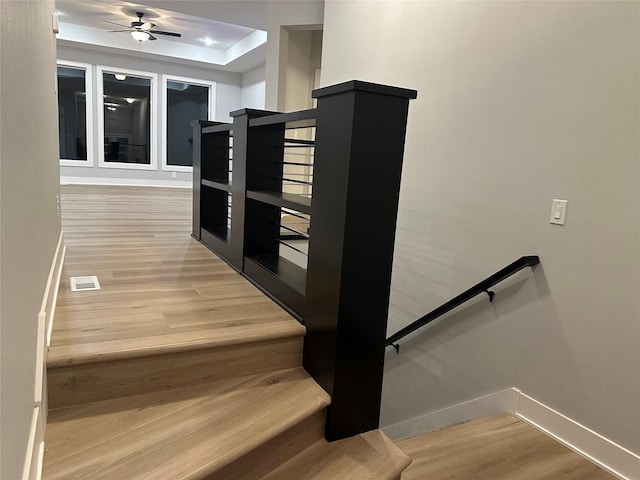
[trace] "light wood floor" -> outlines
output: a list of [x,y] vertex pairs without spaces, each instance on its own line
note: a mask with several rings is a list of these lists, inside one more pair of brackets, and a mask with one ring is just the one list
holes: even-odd
[[398,442],[398,447],[412,458],[412,463],[402,476],[401,480],[448,480],[452,479],[465,480],[611,480],[616,478],[532,427],[509,414],[505,414],[465,424],[429,434]]
[[[250,341],[253,335],[260,335],[256,342],[268,337],[304,335],[304,328],[278,306],[203,246],[191,237],[191,191],[187,189],[93,186],[61,186],[62,222],[67,250],[54,322],[54,327],[48,361],[50,367],[80,363],[88,363],[149,354],[165,349],[179,351],[199,342],[204,348],[213,344],[236,343],[239,337]],[[69,277],[97,275],[102,288],[96,291],[70,292]],[[263,326],[257,334],[253,326],[258,323]]]

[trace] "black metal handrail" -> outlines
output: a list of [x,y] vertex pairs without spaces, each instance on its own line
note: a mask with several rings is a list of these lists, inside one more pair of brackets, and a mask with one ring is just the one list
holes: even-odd
[[500,282],[524,268],[528,266],[532,267],[540,263],[539,256],[533,255],[531,256],[524,256],[515,261],[442,305],[389,337],[386,341],[386,346],[393,346],[398,353],[400,346],[396,343],[401,339],[476,296],[482,293],[486,293],[489,297],[489,301],[492,302],[495,294],[490,288]]

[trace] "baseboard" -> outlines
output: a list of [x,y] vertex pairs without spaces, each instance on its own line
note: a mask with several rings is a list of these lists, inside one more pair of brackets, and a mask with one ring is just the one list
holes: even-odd
[[627,480],[637,479],[640,471],[640,456],[628,450],[597,433],[521,392],[519,393],[515,415],[597,465],[619,478]]
[[33,411],[28,440],[27,448],[23,468],[22,480],[34,480],[38,475],[37,471],[39,460],[39,448],[35,447],[44,439],[44,435],[42,431],[42,440],[39,437],[43,426],[41,424],[41,415],[40,406],[36,405]]
[[38,325],[36,345],[36,368],[34,378],[35,382],[34,389],[34,409],[31,422],[26,453],[23,468],[22,480],[36,480],[41,477],[42,463],[44,452],[44,439],[47,416],[46,381],[46,358],[51,336],[53,321],[66,249],[64,242],[64,235],[61,230],[43,295],[43,299],[37,321]]
[[56,305],[64,261],[66,253],[66,246],[64,243],[64,232],[61,231],[57,248],[48,281],[47,292],[51,292],[51,295],[48,295],[45,311],[46,317],[46,329],[47,335],[46,339],[47,351],[50,346]]
[[130,186],[155,187],[192,188],[192,181],[167,180],[124,178],[83,177],[65,176],[60,176],[60,185],[93,185],[116,186]]
[[34,480],[41,480],[42,476],[45,450],[45,443],[43,439],[39,445],[38,449],[37,464],[35,468],[35,473]]
[[515,388],[509,388],[409,420],[381,428],[391,439],[398,440],[441,429],[455,425],[503,413],[511,413],[617,477],[624,480],[637,480],[640,469],[640,456],[630,451],[525,394]]
[[381,428],[385,434],[394,440],[399,440],[425,433],[438,430],[458,424],[480,419],[506,412],[515,413],[519,391],[514,388],[510,388],[499,391],[409,420]]

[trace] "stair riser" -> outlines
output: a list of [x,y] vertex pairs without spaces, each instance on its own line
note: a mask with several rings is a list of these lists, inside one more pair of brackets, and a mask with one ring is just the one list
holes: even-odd
[[230,346],[220,348],[199,350],[81,365],[73,365],[61,368],[49,368],[47,373],[49,402],[49,409],[82,404],[205,383],[213,381],[297,367],[301,365],[302,345],[302,337],[292,337],[268,341]]
[[237,480],[256,479],[260,478],[322,438],[324,434],[325,409],[324,408],[286,431],[244,455],[240,458],[210,475],[202,477],[207,480]]

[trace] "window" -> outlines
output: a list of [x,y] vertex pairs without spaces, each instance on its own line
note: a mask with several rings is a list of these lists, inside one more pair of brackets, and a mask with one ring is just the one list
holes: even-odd
[[72,166],[93,166],[93,140],[92,87],[91,66],[87,64],[65,61],[59,61],[57,69],[58,94],[59,138],[59,156],[61,165]]
[[99,142],[100,167],[143,169],[156,169],[157,164],[155,148],[156,130],[155,112],[156,84],[157,75],[153,73],[114,69],[97,66],[98,76],[99,131],[103,141]]
[[162,169],[174,171],[192,171],[192,152],[193,132],[191,122],[195,120],[205,120],[214,118],[214,99],[215,83],[191,78],[163,76],[163,87],[164,97],[162,118],[163,122],[162,132],[163,136],[163,154]]

